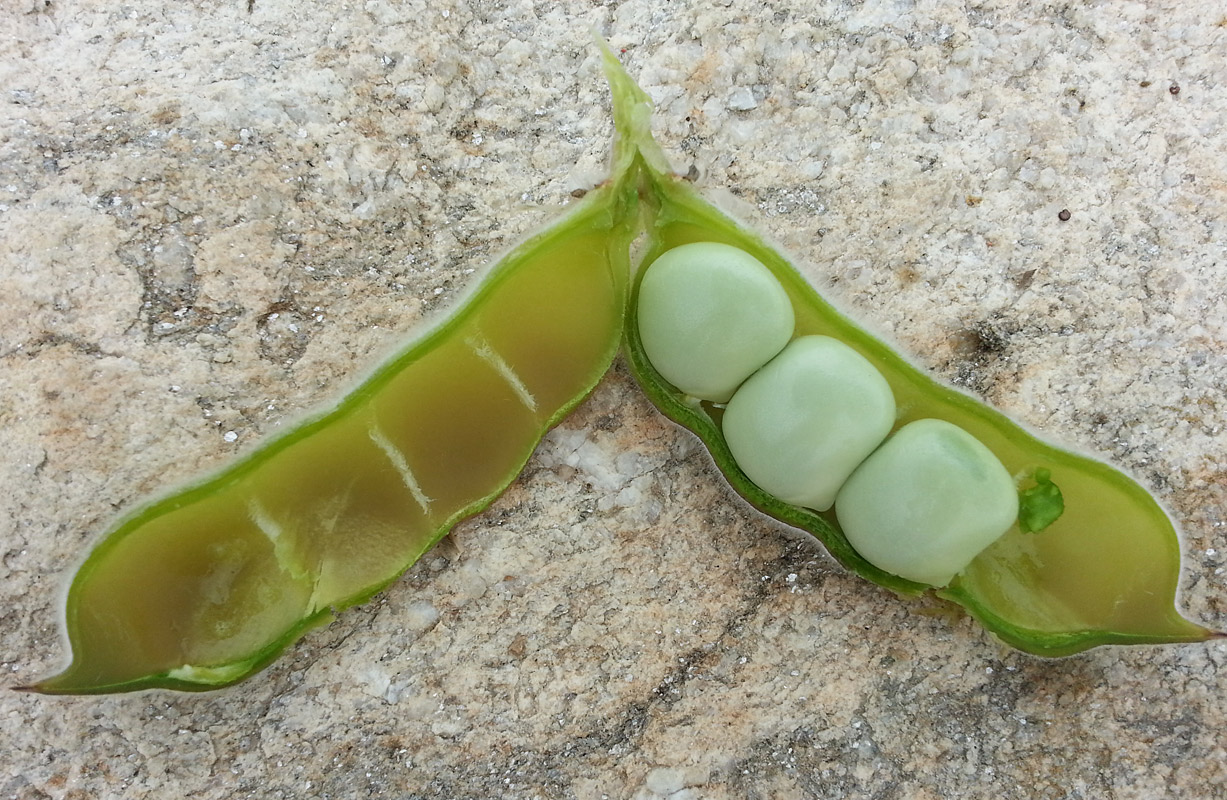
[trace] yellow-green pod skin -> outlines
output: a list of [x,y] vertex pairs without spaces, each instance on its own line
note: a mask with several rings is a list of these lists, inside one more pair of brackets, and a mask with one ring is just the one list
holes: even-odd
[[[647,237],[639,274],[667,249],[699,241],[726,243],[744,250],[766,265],[784,286],[794,305],[797,337],[816,334],[838,338],[869,360],[889,383],[900,411],[895,429],[920,418],[937,418],[957,424],[987,446],[1013,475],[1032,475],[1037,468],[1047,468],[1065,496],[1065,514],[1040,533],[1021,533],[1016,524],[945,587],[938,589],[884,572],[859,556],[844,537],[832,512],[821,513],[782,502],[759,489],[738,468],[721,434],[721,407],[688,398],[663,379],[648,360],[638,338],[633,288],[626,349],[631,370],[650,399],[664,414],[700,437],[732,487],[761,512],[815,535],[842,565],[870,581],[904,594],[931,591],[962,606],[1002,640],[1023,651],[1050,657],[1069,655],[1098,645],[1205,641],[1219,635],[1182,617],[1175,607],[1181,550],[1174,526],[1157,502],[1135,481],[1104,463],[1053,446],[1035,437],[1000,412],[924,374],[886,344],[861,329],[822,298],[773,246],[702,198],[692,185],[674,174],[649,131],[650,99],[628,88],[615,93],[621,103],[634,99],[641,108],[617,112],[617,119],[636,124],[620,134],[639,143],[644,165],[641,193]],[[635,86],[611,57],[607,71],[615,86]]]
[[386,363],[333,409],[257,450],[213,477],[132,513],[107,533],[78,571],[68,591],[65,623],[73,660],[64,671],[29,688],[44,693],[103,693],[158,687],[202,691],[238,682],[260,670],[306,631],[383,589],[443,537],[456,522],[485,508],[517,476],[544,433],[578,404],[604,376],[621,344],[630,273],[628,257],[636,213],[634,148],[622,141],[616,148],[611,178],[560,219],[507,254],[441,324]]

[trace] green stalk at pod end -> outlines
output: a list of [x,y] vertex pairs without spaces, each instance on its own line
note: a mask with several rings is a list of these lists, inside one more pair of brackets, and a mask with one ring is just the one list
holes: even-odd
[[[603,49],[621,139],[636,142],[641,156],[640,196],[647,235],[639,273],[633,284],[625,347],[630,369],[651,401],[668,417],[699,437],[734,490],[761,512],[816,536],[844,568],[905,596],[929,592],[960,605],[1000,639],[1021,650],[1048,658],[1068,655],[1100,645],[1205,641],[1223,635],[1183,618],[1175,607],[1180,565],[1180,539],[1165,512],[1139,484],[1105,463],[1049,445],[991,407],[927,376],[883,342],[865,332],[825,301],[772,245],[710,203],[671,170],[649,127],[650,102],[607,48]],[[820,513],[783,502],[757,487],[738,467],[721,432],[722,406],[685,395],[667,382],[646,357],[636,318],[639,284],[645,268],[665,251],[694,242],[720,242],[744,250],[764,264],[782,284],[794,306],[797,337],[816,334],[834,337],[858,351],[888,380],[900,411],[895,430],[917,419],[936,418],[958,425],[990,449],[1012,475],[1031,476],[1032,486],[1020,490],[1020,521],[979,555],[945,587],[933,587],[888,573],[863,559],[848,542],[833,512]]]
[[652,101],[645,91],[630,77],[609,45],[599,34],[593,32],[593,38],[601,53],[603,70],[610,87],[615,130],[615,174],[627,174],[617,167],[639,156],[652,173],[667,174],[671,171],[668,160],[651,133]]

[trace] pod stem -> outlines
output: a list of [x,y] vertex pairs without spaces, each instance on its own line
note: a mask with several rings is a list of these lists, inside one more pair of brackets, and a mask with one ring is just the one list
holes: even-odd
[[611,89],[613,114],[616,132],[611,173],[618,176],[638,155],[654,171],[662,173],[672,173],[667,157],[651,133],[651,117],[653,106],[651,98],[629,75],[614,52],[603,38],[594,31],[593,37],[602,54],[602,66]]

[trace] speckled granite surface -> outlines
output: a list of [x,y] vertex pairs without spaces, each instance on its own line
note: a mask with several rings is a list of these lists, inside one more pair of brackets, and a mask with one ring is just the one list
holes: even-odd
[[[676,165],[789,250],[812,282],[929,368],[1061,440],[1111,457],[1159,494],[1185,529],[1184,609],[1204,625],[1227,626],[1227,402],[1227,18],[1186,3],[1055,3],[1020,11],[1011,3],[628,2],[604,4],[239,0],[222,4],[9,0],[0,7],[0,581],[0,668],[11,685],[45,676],[66,658],[57,627],[63,585],[93,537],[118,511],[230,458],[347,388],[405,334],[450,301],[503,249],[602,177],[611,122],[589,28],[605,33],[658,102],[657,132]],[[841,572],[811,541],[756,516],[726,490],[691,437],[660,419],[619,366],[580,409],[545,441],[519,482],[374,601],[315,632],[248,684],[205,696],[160,692],[78,699],[0,693],[0,798],[941,798],[1227,798],[1227,644],[1101,651],[1050,663],[1005,650],[974,624],[926,600],[902,600]]]

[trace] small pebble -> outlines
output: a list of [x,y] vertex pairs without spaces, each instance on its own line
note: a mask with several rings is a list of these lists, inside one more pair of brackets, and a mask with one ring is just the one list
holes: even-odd
[[744,87],[740,87],[733,90],[729,95],[727,104],[730,109],[740,111],[747,111],[756,108],[758,104],[749,88]]

